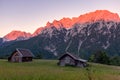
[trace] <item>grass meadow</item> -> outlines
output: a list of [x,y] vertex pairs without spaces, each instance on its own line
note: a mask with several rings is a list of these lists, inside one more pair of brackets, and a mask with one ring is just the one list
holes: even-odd
[[33,60],[33,62],[16,63],[12,63],[7,61],[8,60],[0,60],[0,80],[120,80],[120,67],[114,66],[110,66],[98,64],[90,63],[89,62],[90,66],[85,68],[69,67],[70,66],[65,67],[61,67],[57,65],[58,60]]

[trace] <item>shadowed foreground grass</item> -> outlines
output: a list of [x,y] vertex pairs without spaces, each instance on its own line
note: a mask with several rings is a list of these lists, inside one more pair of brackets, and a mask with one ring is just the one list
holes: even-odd
[[8,60],[0,60],[0,80],[120,80],[120,67],[113,66],[109,66],[105,65],[97,64],[90,63],[90,66],[86,68],[82,68],[68,67],[63,67],[57,66],[57,61],[55,60],[33,60],[33,62],[17,63],[11,63],[6,61]]

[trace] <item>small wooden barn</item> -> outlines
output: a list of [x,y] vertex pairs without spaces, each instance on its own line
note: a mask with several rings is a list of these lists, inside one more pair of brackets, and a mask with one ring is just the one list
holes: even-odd
[[84,67],[87,65],[87,60],[85,60],[78,58],[77,57],[72,55],[73,54],[67,53],[63,55],[59,58],[59,60],[58,65],[63,66],[70,65],[71,66]]
[[17,48],[11,55],[8,59],[8,61],[13,62],[27,62],[32,61],[33,56],[34,56],[30,50],[29,49],[25,49]]

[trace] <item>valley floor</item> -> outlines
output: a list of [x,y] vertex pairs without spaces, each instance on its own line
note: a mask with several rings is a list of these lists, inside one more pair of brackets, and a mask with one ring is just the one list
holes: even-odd
[[58,60],[33,60],[33,62],[16,63],[11,63],[6,60],[0,60],[0,80],[120,80],[120,67],[104,65],[98,64],[90,63],[90,66],[86,68],[67,67],[61,67],[57,65]]

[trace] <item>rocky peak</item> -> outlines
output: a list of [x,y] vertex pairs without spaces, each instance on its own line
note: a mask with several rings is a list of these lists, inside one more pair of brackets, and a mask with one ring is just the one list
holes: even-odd
[[28,38],[32,36],[36,36],[42,32],[40,31],[42,31],[47,28],[53,27],[53,26],[57,29],[63,28],[68,29],[72,28],[75,24],[84,24],[88,22],[91,23],[91,22],[95,22],[100,20],[107,21],[120,22],[120,18],[117,13],[113,13],[107,10],[96,10],[96,11],[84,14],[79,16],[80,17],[66,18],[64,17],[63,19],[59,20],[54,20],[54,21],[50,23],[51,22],[47,22],[46,26],[45,27],[41,27],[36,30],[32,35],[29,33],[18,31],[13,31],[7,34],[4,38],[7,40],[14,40],[18,38],[18,37],[22,38],[20,37],[24,38]]
[[33,36],[35,36],[39,35],[44,28],[45,27],[41,27],[37,29],[33,34]]
[[78,17],[73,17],[72,19],[70,18],[64,18],[60,20],[54,20],[51,24],[49,21],[46,25],[46,27],[56,26],[54,27],[58,28],[62,27],[67,28],[71,28],[74,24],[79,23],[83,24],[87,22],[94,22],[99,20],[110,21],[119,22],[120,20],[120,18],[118,14],[117,13],[113,13],[107,10],[96,10],[96,11],[88,13],[81,15]]
[[32,34],[28,33],[21,31],[20,31],[15,30],[11,32],[4,36],[4,39],[7,41],[16,40],[25,38],[24,39],[30,38],[32,36],[30,35]]
[[81,15],[77,18],[75,18],[72,20],[76,22],[74,23],[78,22],[82,23],[94,21],[94,22],[98,20],[111,21],[115,21],[116,22],[120,21],[120,19],[117,13],[113,13],[107,10],[96,10],[95,12],[91,12],[83,15]]

